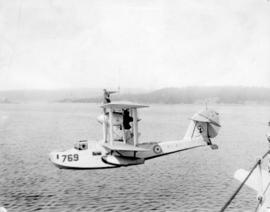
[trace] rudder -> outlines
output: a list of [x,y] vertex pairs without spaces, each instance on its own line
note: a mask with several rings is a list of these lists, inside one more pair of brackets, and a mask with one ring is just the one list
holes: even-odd
[[211,145],[211,138],[213,138],[217,136],[219,131],[220,126],[219,119],[219,115],[216,111],[208,109],[206,109],[194,114],[191,118],[191,122],[185,135],[184,139],[194,140],[201,139],[207,143],[209,145]]

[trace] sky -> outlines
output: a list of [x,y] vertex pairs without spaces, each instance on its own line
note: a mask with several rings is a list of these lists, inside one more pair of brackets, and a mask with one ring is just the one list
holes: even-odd
[[0,90],[29,89],[42,89],[109,88],[124,87],[146,89],[156,89],[166,87],[205,86],[259,86],[270,87],[270,2],[266,0],[9,0],[0,0]]

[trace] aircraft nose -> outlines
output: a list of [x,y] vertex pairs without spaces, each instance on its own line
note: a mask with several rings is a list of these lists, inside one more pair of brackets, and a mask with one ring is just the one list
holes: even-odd
[[101,124],[104,124],[102,123],[106,122],[106,116],[102,114],[97,117],[97,121]]

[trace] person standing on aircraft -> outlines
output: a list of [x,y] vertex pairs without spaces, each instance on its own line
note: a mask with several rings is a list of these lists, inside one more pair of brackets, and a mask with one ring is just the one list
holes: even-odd
[[111,102],[110,97],[110,92],[105,89],[103,89],[104,93],[103,103],[106,104],[106,103],[110,103]]
[[133,119],[130,115],[128,110],[127,109],[123,111],[123,125],[124,129],[129,130],[131,129],[130,121],[131,122],[133,121]]
[[127,142],[128,143],[133,144],[132,136],[133,137],[131,130],[130,131],[131,127],[130,122],[134,121],[132,120],[134,119],[130,116],[129,112],[130,111],[126,109],[124,110],[123,111],[123,124],[125,139]]
[[103,103],[106,104],[111,102],[110,97],[111,94],[118,93],[115,91],[109,91],[105,89],[103,89],[104,93],[103,99]]

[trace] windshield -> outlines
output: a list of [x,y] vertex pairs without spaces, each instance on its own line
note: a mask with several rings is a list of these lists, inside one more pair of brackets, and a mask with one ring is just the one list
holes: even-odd
[[74,145],[74,148],[78,150],[84,150],[88,149],[88,143],[85,141],[80,141]]

